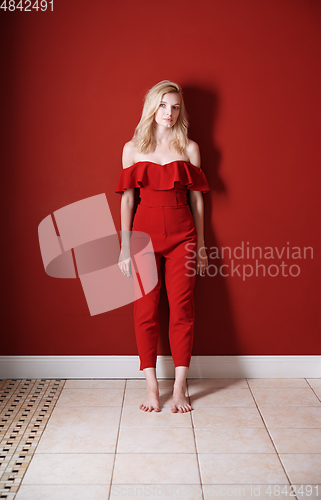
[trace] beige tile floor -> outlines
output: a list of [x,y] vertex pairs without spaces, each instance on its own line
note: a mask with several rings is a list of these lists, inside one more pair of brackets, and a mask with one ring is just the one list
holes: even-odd
[[[1,479],[0,498],[24,500],[108,500],[136,498],[159,499],[208,500],[227,497],[248,499],[295,498],[321,499],[321,379],[189,379],[188,391],[193,412],[185,414],[171,414],[170,408],[172,380],[160,380],[161,413],[145,413],[137,409],[144,395],[144,380],[1,381],[0,408],[2,412],[1,443]],[[29,406],[32,410],[29,418],[25,416]],[[37,402],[36,394],[42,396]]]

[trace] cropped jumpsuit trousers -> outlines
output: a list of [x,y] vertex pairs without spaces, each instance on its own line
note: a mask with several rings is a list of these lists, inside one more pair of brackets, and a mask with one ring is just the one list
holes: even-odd
[[180,366],[189,367],[193,342],[194,328],[194,299],[193,292],[196,274],[196,259],[192,259],[192,251],[196,251],[197,236],[193,217],[187,201],[187,188],[179,183],[175,183],[175,187],[168,190],[153,190],[149,188],[141,187],[140,194],[141,201],[134,216],[132,231],[141,231],[146,233],[150,236],[154,250],[158,276],[157,284],[155,288],[134,302],[134,322],[137,345],[140,358],[140,369],[156,367],[158,336],[159,338],[159,304],[161,281],[161,259],[164,258],[165,282],[169,305],[169,341],[175,367]]

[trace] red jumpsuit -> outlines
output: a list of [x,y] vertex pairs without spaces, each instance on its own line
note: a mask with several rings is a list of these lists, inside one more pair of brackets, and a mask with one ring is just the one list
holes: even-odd
[[158,274],[158,283],[153,290],[134,302],[134,322],[136,339],[140,360],[140,369],[156,366],[159,325],[158,307],[161,283],[161,258],[165,257],[165,282],[170,310],[169,329],[169,339],[175,367],[180,366],[189,367],[193,342],[194,326],[194,299],[193,292],[195,281],[196,259],[194,259],[194,272],[191,271],[191,263],[186,267],[187,260],[191,258],[191,251],[196,250],[197,236],[193,217],[187,202],[187,189],[205,192],[209,191],[209,185],[202,170],[188,162],[179,160],[162,165],[147,161],[141,161],[121,171],[117,186],[116,192],[121,193],[128,188],[140,188],[140,202],[134,217],[132,230],[145,232],[150,236],[154,250]]

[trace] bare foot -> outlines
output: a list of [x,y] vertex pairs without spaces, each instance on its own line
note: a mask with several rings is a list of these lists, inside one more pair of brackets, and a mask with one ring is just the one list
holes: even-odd
[[138,407],[143,411],[148,412],[150,412],[154,410],[156,412],[160,412],[158,382],[151,384],[147,383],[146,393],[147,391],[146,397],[142,404]]
[[178,412],[183,413],[188,412],[192,410],[192,408],[188,401],[188,399],[185,395],[186,391],[186,387],[182,387],[182,386],[175,387],[174,383],[173,400],[171,406],[171,412],[175,413]]

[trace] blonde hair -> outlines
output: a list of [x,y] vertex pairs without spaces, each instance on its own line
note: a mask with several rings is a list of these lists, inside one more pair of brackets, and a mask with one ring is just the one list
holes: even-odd
[[145,96],[143,109],[141,118],[135,130],[133,139],[139,152],[146,153],[153,151],[156,145],[155,130],[155,121],[154,116],[160,105],[163,95],[167,93],[175,93],[179,94],[181,98],[180,111],[178,118],[175,124],[172,128],[173,142],[174,148],[182,155],[186,149],[188,142],[188,119],[183,99],[183,95],[181,87],[178,84],[168,80],[163,80],[150,89]]

